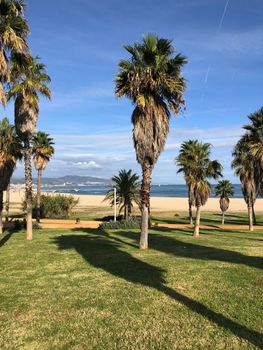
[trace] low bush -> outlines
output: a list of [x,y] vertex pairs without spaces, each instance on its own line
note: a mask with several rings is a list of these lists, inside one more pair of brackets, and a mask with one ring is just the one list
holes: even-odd
[[[73,208],[77,205],[78,201],[73,196],[65,195],[49,195],[43,194],[41,197],[40,218],[51,218],[55,219],[62,218],[68,218],[71,213]],[[33,197],[33,216],[35,219],[37,212],[37,197],[35,194]],[[23,210],[26,210],[26,202],[24,199],[23,204]]]
[[135,219],[127,220],[122,220],[114,222],[115,221],[104,222],[101,224],[100,224],[99,228],[103,230],[110,229],[140,229],[141,225],[141,220],[138,218],[133,218]]

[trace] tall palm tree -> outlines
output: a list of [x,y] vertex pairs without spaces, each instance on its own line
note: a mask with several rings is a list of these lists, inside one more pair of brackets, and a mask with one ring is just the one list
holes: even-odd
[[263,108],[262,106],[259,110],[253,113],[248,116],[252,124],[244,125],[243,128],[248,131],[247,132],[247,133],[249,140],[248,140],[250,152],[255,158],[259,163],[262,169],[263,169]]
[[196,147],[199,141],[195,140],[189,140],[184,142],[183,142],[180,148],[179,154],[175,161],[177,165],[179,168],[177,172],[178,173],[184,173],[184,177],[188,188],[188,195],[189,213],[189,217],[190,223],[192,226],[193,222],[193,218],[192,209],[194,199],[193,198],[193,194],[194,182],[195,180],[193,171],[194,169],[194,165],[192,164],[194,161],[194,155]]
[[194,176],[193,191],[193,204],[196,208],[196,213],[195,226],[193,236],[199,236],[199,232],[201,211],[201,206],[204,206],[208,199],[211,193],[211,186],[208,179],[216,179],[221,176],[222,168],[221,164],[216,160],[210,160],[211,150],[211,144],[199,142],[198,141],[194,143],[194,151],[192,156],[189,161],[191,163],[193,178]]
[[25,3],[20,0],[1,0],[0,3],[0,99],[1,103],[5,106],[6,100],[4,88],[4,84],[10,82],[10,68],[9,70],[10,56],[13,54],[19,52],[24,52],[28,50],[28,47],[26,41],[29,30],[26,19],[25,20],[24,15]]
[[41,196],[41,183],[42,173],[43,171],[54,154],[54,149],[53,144],[54,146],[53,138],[49,137],[49,134],[48,134],[44,132],[38,131],[36,135],[34,135],[32,143],[32,147],[33,161],[36,169],[38,173],[37,190],[37,221],[40,222],[40,216]]
[[249,224],[249,230],[253,232],[253,209],[259,189],[259,184],[257,180],[257,168],[255,162],[254,156],[251,155],[248,140],[247,135],[243,135],[236,145],[233,152],[233,157],[232,166],[235,170],[235,174],[240,178],[241,185],[244,199],[247,205],[248,210]]
[[141,206],[142,222],[141,227],[140,248],[145,250],[148,246],[148,216],[150,204],[150,196],[151,174],[160,154],[164,150],[165,143],[169,130],[169,123],[170,111],[176,115],[184,104],[182,97],[185,87],[185,82],[181,75],[182,66],[186,63],[186,58],[180,54],[174,55],[175,50],[172,45],[172,41],[149,34],[143,38],[142,43],[136,43],[132,46],[129,45],[123,46],[130,55],[129,60],[121,60],[119,63],[119,71],[116,77],[116,97],[126,96],[131,100],[135,107],[132,114],[133,132],[133,138],[137,159],[142,168]]
[[38,119],[39,109],[39,94],[51,99],[51,92],[47,85],[50,81],[50,77],[46,73],[45,65],[38,62],[38,57],[33,57],[28,54],[16,55],[16,58],[13,62],[11,69],[11,80],[12,84],[7,96],[8,100],[15,98],[15,126],[18,135],[23,142],[24,146],[25,174],[26,197],[27,207],[27,239],[32,240],[32,176],[31,157],[32,153],[31,142],[36,130],[36,124]]
[[3,199],[3,192],[7,189],[16,164],[17,160],[22,159],[22,145],[15,132],[15,127],[9,123],[8,119],[4,117],[4,119],[0,121],[0,233],[2,233],[2,221]]
[[[263,195],[263,106],[259,110],[253,113],[248,116],[252,124],[244,125],[243,128],[247,131],[244,137],[248,146],[249,152],[253,158],[255,162],[255,180],[257,184],[258,192],[261,195]],[[253,212],[254,215],[254,209]]]
[[234,195],[234,188],[230,181],[228,180],[220,180],[215,188],[215,192],[216,196],[220,196],[220,208],[222,212],[222,224],[224,224],[224,220],[225,212],[228,210],[230,201],[229,197]]
[[[139,181],[139,177],[136,173],[132,173],[131,169],[127,171],[123,170],[119,171],[119,174],[114,176],[111,178],[113,185],[116,189],[116,203],[119,208],[119,213],[124,212],[124,219],[128,221],[131,217],[133,210],[133,203],[139,205],[140,201],[140,191],[139,189],[140,185]],[[104,200],[110,201],[112,207],[114,204],[114,190],[110,189],[107,193]]]

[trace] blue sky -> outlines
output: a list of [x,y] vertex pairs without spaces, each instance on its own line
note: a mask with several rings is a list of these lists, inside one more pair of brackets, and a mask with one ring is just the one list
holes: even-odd
[[[246,115],[258,109],[262,104],[263,86],[263,67],[262,63],[263,49],[263,0],[142,0],[138,1],[114,0],[93,1],[89,0],[47,0],[43,1],[29,0],[26,14],[31,28],[30,45],[34,55],[39,55],[48,68],[52,81],[53,101],[41,100],[38,129],[47,131],[56,141],[56,155],[45,170],[45,176],[53,177],[69,174],[90,175],[102,177],[110,177],[122,168],[130,168],[140,173],[140,168],[137,163],[132,143],[132,127],[130,119],[133,106],[126,98],[116,100],[114,96],[114,80],[119,59],[128,57],[122,45],[141,40],[142,36],[150,32],[162,37],[173,39],[176,50],[187,56],[188,62],[184,69],[183,74],[187,80],[186,101],[186,112],[171,120],[170,134],[165,149],[154,170],[153,183],[184,183],[182,175],[177,175],[174,163],[181,141],[196,138],[213,144],[213,157],[220,160],[223,164],[225,177],[237,183],[230,166],[232,148],[242,132],[241,126],[247,121]],[[13,108],[11,104],[4,113],[13,121]],[[19,165],[14,176],[23,176],[23,166]]]

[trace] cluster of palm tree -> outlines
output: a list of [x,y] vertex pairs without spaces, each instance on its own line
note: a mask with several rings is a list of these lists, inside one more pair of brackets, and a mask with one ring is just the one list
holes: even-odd
[[[140,195],[140,205],[142,220],[140,242],[140,249],[148,248],[148,230],[149,222],[151,177],[153,169],[164,147],[169,130],[169,121],[171,114],[177,115],[185,104],[183,96],[186,86],[181,70],[187,61],[183,55],[176,53],[171,41],[149,33],[143,38],[142,42],[124,46],[130,57],[119,62],[119,70],[115,80],[117,97],[125,96],[131,100],[134,106],[132,114],[133,138],[137,159],[142,169],[142,181]],[[39,219],[41,174],[54,152],[53,141],[46,133],[36,133],[36,126],[39,114],[39,94],[51,98],[51,93],[48,86],[50,79],[43,64],[39,63],[39,58],[31,55],[27,40],[29,29],[24,15],[25,3],[21,0],[0,0],[0,99],[3,106],[13,98],[15,102],[15,135],[13,126],[8,126],[13,130],[11,134],[19,144],[17,154],[8,153],[7,157],[4,148],[0,150],[0,176],[5,179],[0,189],[7,189],[3,184],[8,184],[17,159],[21,159],[21,146],[24,154],[27,213],[27,239],[32,239],[32,180],[31,157],[34,152],[34,162],[38,175],[38,221]],[[193,139],[183,143],[176,161],[179,167],[179,172],[183,172],[188,189],[190,223],[193,223],[192,207],[196,206],[196,214],[194,235],[199,236],[200,214],[201,208],[210,196],[211,187],[208,179],[216,179],[221,176],[222,166],[217,160],[210,160],[211,145]],[[249,117],[252,123],[244,127],[246,132],[235,147],[233,166],[240,178],[244,197],[248,206],[251,230],[253,226],[252,216],[254,204],[258,194],[263,192],[262,170],[263,166],[262,128],[263,108]],[[132,201],[138,203],[138,176],[130,172],[121,171],[113,180],[117,188],[119,208],[124,210],[124,217],[129,218],[132,212]],[[217,194],[220,198],[221,207],[223,214],[229,205],[229,197],[233,192],[227,183],[218,184]],[[130,200],[126,203],[122,185],[125,184],[132,187]],[[11,156],[12,162],[9,170],[4,170],[5,158]],[[108,192],[106,199],[112,201],[112,192]]]
[[7,101],[14,99],[15,115],[15,130],[23,146],[23,151],[25,166],[25,178],[27,213],[27,239],[32,240],[32,169],[31,165],[32,147],[32,141],[36,131],[36,127],[39,114],[39,94],[49,98],[52,96],[49,87],[50,77],[47,75],[45,65],[39,62],[39,58],[31,55],[30,49],[27,40],[29,29],[27,22],[24,16],[25,4],[22,0],[0,0],[0,99],[4,107]]
[[193,236],[199,236],[201,210],[201,206],[205,205],[211,193],[211,185],[208,180],[211,179],[216,179],[222,176],[222,165],[216,160],[210,160],[211,152],[211,144],[199,142],[198,140],[190,140],[182,143],[178,156],[176,159],[176,163],[179,167],[178,172],[183,172],[188,189],[189,215],[190,224],[193,224],[192,206],[196,206],[195,226]]
[[254,208],[255,201],[258,195],[263,195],[263,107],[254,113],[249,115],[250,124],[242,126],[246,131],[244,135],[240,138],[235,147],[233,153],[234,160],[233,158],[232,166],[235,170],[235,174],[239,177],[245,202],[247,204],[249,220],[249,230],[253,232],[253,223],[256,223],[256,218]]
[[[139,177],[136,173],[132,173],[131,169],[127,171],[125,170],[120,170],[118,175],[113,176],[111,179],[113,187],[116,189],[116,204],[119,209],[119,214],[124,213],[124,220],[130,220],[134,211],[134,203],[138,205],[140,204],[140,184]],[[111,188],[107,193],[104,200],[109,201],[111,206],[115,205],[114,204],[114,189]]]

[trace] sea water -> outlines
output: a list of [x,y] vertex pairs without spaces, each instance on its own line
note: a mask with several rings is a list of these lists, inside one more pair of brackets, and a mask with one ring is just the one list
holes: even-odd
[[[112,187],[108,185],[88,185],[78,184],[80,185],[72,184],[66,184],[62,185],[43,185],[41,190],[45,192],[62,193],[67,193],[81,195],[105,195]],[[186,185],[151,185],[151,196],[158,197],[188,197],[187,187]],[[241,187],[238,183],[233,185],[235,191],[234,198],[243,198]],[[212,185],[212,192],[211,197],[215,197],[214,189],[215,185]]]

